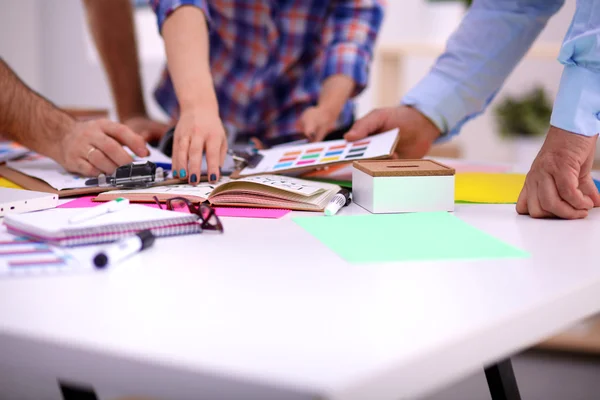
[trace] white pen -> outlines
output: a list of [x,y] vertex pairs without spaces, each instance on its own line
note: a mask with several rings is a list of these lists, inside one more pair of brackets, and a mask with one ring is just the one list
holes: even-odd
[[94,266],[98,269],[102,269],[110,265],[115,264],[128,257],[136,253],[144,250],[152,246],[155,240],[155,237],[150,230],[145,230],[137,233],[137,234],[124,238],[113,244],[106,247],[96,254],[93,259]]
[[351,200],[350,194],[349,190],[345,189],[341,189],[337,194],[332,197],[330,201],[326,207],[324,211],[326,216],[331,216],[336,214],[342,207],[350,204]]
[[97,206],[90,208],[83,212],[75,215],[69,219],[69,223],[77,223],[91,219],[104,214],[114,212],[123,209],[129,205],[129,200],[125,198],[118,198],[116,199]]

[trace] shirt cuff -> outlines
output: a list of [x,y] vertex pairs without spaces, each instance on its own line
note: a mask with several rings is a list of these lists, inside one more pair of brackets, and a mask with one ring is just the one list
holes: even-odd
[[208,6],[206,0],[178,0],[176,1],[161,1],[157,11],[156,11],[158,23],[159,32],[163,33],[162,32],[162,28],[164,23],[169,16],[176,10],[180,7],[188,5],[197,7],[201,9],[204,14],[206,21],[208,26],[210,26],[210,14]]
[[440,140],[442,141],[448,138],[449,133],[457,133],[455,127],[459,125],[464,119],[468,112],[464,103],[456,92],[456,84],[449,79],[435,73],[430,73],[414,87],[402,98],[401,103],[408,106],[411,106],[419,111],[433,122],[441,132]]
[[341,43],[330,47],[326,54],[326,56],[322,79],[324,80],[333,75],[339,74],[348,76],[355,81],[355,88],[352,96],[354,97],[364,90],[368,82],[369,68],[369,56],[365,50],[361,49],[358,45],[350,43]]
[[550,124],[558,128],[578,134],[588,136],[593,136],[600,132],[600,74],[576,65],[566,65],[563,71],[557,96],[555,100],[552,114]]

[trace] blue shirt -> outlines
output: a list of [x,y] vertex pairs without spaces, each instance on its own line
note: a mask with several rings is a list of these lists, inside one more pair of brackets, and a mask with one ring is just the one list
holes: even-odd
[[[559,10],[565,0],[475,0],[457,31],[449,38],[446,50],[440,57],[428,75],[402,98],[402,103],[413,106],[433,121],[442,132],[441,142],[458,133],[465,123],[483,112],[492,100],[507,77],[525,54],[546,24],[549,18]],[[600,3],[593,0],[578,0],[576,12],[562,44],[558,59],[564,68],[551,119],[551,125],[578,134],[590,136],[600,133]]]

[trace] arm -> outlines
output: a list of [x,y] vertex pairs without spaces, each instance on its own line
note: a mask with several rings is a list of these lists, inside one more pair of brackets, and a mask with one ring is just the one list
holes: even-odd
[[206,152],[209,180],[213,182],[219,179],[219,167],[224,161],[227,145],[224,129],[219,117],[219,107],[210,70],[209,56],[208,11],[205,1],[194,1],[188,5],[178,1],[178,7],[165,7],[172,1],[161,1],[158,6],[159,24],[163,21],[161,30],[164,38],[169,70],[180,107],[180,118],[175,131],[173,153],[173,168],[182,178],[188,177],[191,184],[199,183],[203,153]]
[[7,137],[41,154],[54,159],[69,171],[89,176],[98,175],[100,171],[110,174],[118,166],[132,161],[131,157],[126,153],[121,144],[128,145],[137,155],[146,156],[148,152],[142,139],[125,127],[106,120],[97,120],[84,123],[78,122],[38,94],[29,89],[12,71],[0,57],[0,131]]
[[556,217],[571,219],[587,217],[589,209],[600,206],[600,196],[591,175],[600,123],[600,6],[592,0],[578,0],[576,10],[570,27],[564,39],[558,59],[564,66],[563,72],[551,119],[551,125],[544,143],[527,176],[525,184],[517,203],[517,212],[530,215],[537,218]]
[[510,73],[525,54],[546,24],[549,18],[560,9],[565,0],[518,0],[514,1],[476,0],[455,33],[448,40],[446,49],[427,76],[404,96],[402,103],[415,108],[430,119],[438,128],[444,136],[449,137],[458,133],[464,123],[483,112]]
[[333,32],[333,38],[326,51],[322,78],[323,83],[317,106],[307,110],[301,117],[300,128],[306,136],[315,141],[323,140],[328,133],[335,128],[335,124],[344,106],[349,99],[361,93],[368,83],[369,69],[372,60],[375,41],[383,20],[384,8],[382,0],[352,0],[348,1],[337,1],[332,12]]
[[119,119],[149,140],[160,136],[168,129],[166,125],[149,120],[143,96],[142,85],[139,72],[140,68],[134,28],[134,22],[132,8],[130,0],[84,0],[88,23],[107,75],[115,102]]

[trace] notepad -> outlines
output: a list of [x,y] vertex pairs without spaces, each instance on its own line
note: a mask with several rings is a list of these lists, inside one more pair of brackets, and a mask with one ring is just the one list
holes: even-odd
[[136,233],[143,230],[149,229],[158,237],[197,233],[201,232],[198,215],[158,209],[137,205],[131,205],[122,210],[102,215],[92,219],[74,224],[68,222],[71,217],[83,211],[79,209],[56,209],[24,214],[9,215],[4,218],[4,223],[10,233],[24,236],[52,244],[63,246],[71,246],[111,242]]

